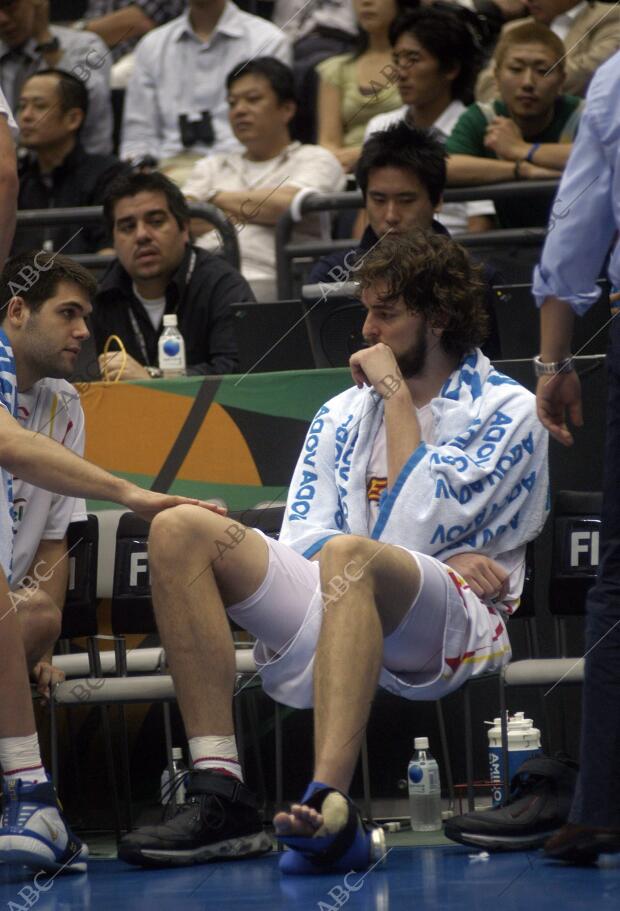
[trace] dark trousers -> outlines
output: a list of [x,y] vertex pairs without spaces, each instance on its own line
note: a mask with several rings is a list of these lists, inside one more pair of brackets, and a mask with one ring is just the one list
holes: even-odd
[[586,658],[581,737],[581,768],[570,817],[572,822],[595,826],[620,827],[620,318],[611,323],[609,348],[607,360],[608,376],[607,420],[600,557],[596,582],[588,597],[586,627]]

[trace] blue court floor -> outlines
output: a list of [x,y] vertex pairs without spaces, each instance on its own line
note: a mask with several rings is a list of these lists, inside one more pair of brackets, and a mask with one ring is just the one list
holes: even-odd
[[[396,847],[389,849],[385,865],[365,875],[282,878],[277,870],[277,854],[254,860],[212,864],[185,869],[146,871],[109,859],[92,859],[87,875],[57,877],[45,892],[35,889],[31,873],[19,868],[0,867],[0,910],[21,911],[35,907],[41,911],[134,911],[207,911],[223,909],[248,909],[254,911],[281,909],[332,911],[346,906],[348,911],[429,911],[454,909],[460,911],[582,911],[620,909],[620,856],[601,859],[601,866],[585,870],[547,862],[539,852],[492,855],[486,862],[471,858],[469,849],[455,845],[438,847]],[[38,883],[48,885],[46,877],[40,877]]]

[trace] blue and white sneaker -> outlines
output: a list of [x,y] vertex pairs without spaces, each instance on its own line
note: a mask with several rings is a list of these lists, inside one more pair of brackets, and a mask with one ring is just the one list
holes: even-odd
[[3,780],[3,807],[0,828],[0,861],[9,864],[21,864],[48,872],[86,872],[88,849],[72,832],[65,821],[53,786],[50,780],[34,784],[17,779],[9,780]]

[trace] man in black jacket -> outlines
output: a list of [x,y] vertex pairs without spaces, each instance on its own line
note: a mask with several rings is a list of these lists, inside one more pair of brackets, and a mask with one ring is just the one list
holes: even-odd
[[[20,132],[20,145],[29,151],[20,160],[18,209],[41,209],[80,206],[101,205],[106,185],[126,167],[114,155],[87,154],[80,141],[80,133],[88,111],[88,94],[85,84],[74,75],[50,68],[31,76],[22,87],[16,114]],[[90,223],[83,226],[74,223],[44,227],[38,226],[17,229],[13,246],[13,255],[37,247],[72,254],[96,252],[106,246],[106,231],[103,225]]]
[[[101,368],[111,380],[120,373],[123,380],[147,379],[161,375],[157,368],[157,347],[164,314],[177,313],[179,329],[185,341],[188,374],[220,374],[234,372],[239,361],[230,304],[255,300],[247,281],[222,258],[191,246],[188,233],[189,214],[186,201],[177,186],[158,172],[125,174],[111,185],[104,202],[104,214],[118,258],[103,278],[93,306],[93,327]],[[127,353],[126,364],[118,353],[102,354],[107,338],[114,334],[121,338]]]
[[[446,180],[446,154],[442,144],[432,132],[411,126],[402,121],[385,130],[374,133],[364,145],[356,170],[356,178],[364,198],[368,224],[357,247],[323,256],[313,267],[309,275],[309,283],[355,282],[356,278],[356,267],[365,254],[389,235],[403,234],[415,228],[448,235],[448,231],[434,216],[441,203]],[[497,322],[493,307],[495,293],[492,286],[500,280],[492,268],[484,265],[486,284],[485,301],[489,319],[489,335],[481,350],[493,360],[501,356]],[[362,308],[360,303],[360,330]]]

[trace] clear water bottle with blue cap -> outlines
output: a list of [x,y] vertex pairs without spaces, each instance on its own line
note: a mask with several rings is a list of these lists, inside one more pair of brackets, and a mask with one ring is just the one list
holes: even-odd
[[163,318],[164,329],[159,339],[158,346],[158,365],[165,377],[184,375],[186,371],[186,359],[184,338],[178,330],[177,314],[165,314]]
[[441,785],[438,764],[430,753],[428,737],[417,737],[414,741],[414,754],[409,764],[407,777],[409,797],[409,806],[412,831],[424,832],[442,829],[441,800]]

